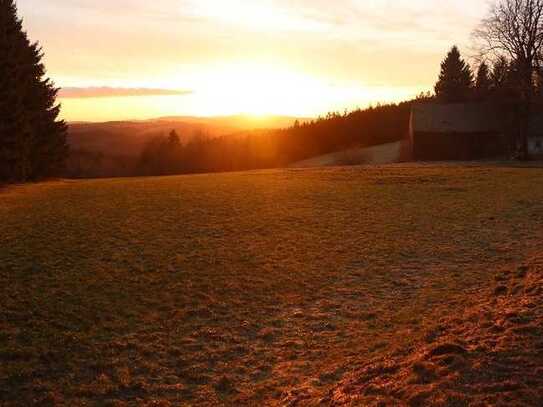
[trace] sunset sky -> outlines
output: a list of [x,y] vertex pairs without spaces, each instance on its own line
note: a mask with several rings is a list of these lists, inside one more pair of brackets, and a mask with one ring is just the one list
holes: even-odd
[[431,89],[438,73],[440,61],[454,42],[467,51],[470,34],[487,10],[487,0],[459,0],[452,2],[437,2],[433,0],[55,0],[18,0],[19,10],[31,39],[40,41],[45,50],[48,72],[57,85],[66,88],[63,93],[63,115],[66,119],[92,121],[148,118],[173,115],[281,114],[285,115],[312,116],[330,111],[363,107],[373,102],[402,100]]

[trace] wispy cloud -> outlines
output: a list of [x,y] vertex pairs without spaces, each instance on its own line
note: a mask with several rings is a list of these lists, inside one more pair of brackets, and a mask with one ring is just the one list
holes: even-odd
[[155,96],[176,96],[192,94],[193,92],[189,90],[154,89],[144,88],[123,88],[101,87],[65,87],[60,90],[59,97],[64,98],[94,98],[117,97],[132,97]]
[[[107,1],[85,0],[16,0],[31,38],[43,46],[49,75],[60,86],[75,86],[83,89],[64,89],[61,95],[65,98],[64,109],[71,104],[81,110],[95,108],[109,112],[111,105],[118,102],[124,112],[128,105],[144,104],[146,98],[136,96],[187,94],[173,89],[195,89],[195,97],[172,98],[170,103],[146,105],[143,113],[170,105],[177,112],[219,112],[218,99],[229,113],[236,103],[242,104],[243,92],[252,94],[254,81],[277,84],[268,90],[273,96],[279,88],[287,95],[299,87],[297,81],[282,82],[283,73],[288,71],[287,77],[308,77],[313,84],[309,89],[320,96],[309,99],[303,95],[296,102],[296,109],[310,105],[314,99],[323,100],[324,109],[335,109],[339,106],[362,106],[379,97],[371,89],[385,87],[397,95],[405,95],[404,89],[431,89],[437,77],[441,60],[452,45],[457,43],[466,57],[471,43],[470,32],[486,14],[489,0],[459,0],[444,2],[433,0],[158,0],[123,0]],[[105,103],[91,98],[117,97],[132,96],[131,100],[110,100]],[[338,84],[339,88],[328,97],[329,83]],[[96,84],[113,87],[109,89],[85,89]],[[270,100],[270,95],[262,92],[257,99],[263,101]],[[252,108],[255,98],[246,98],[245,104]],[[367,90],[352,95],[349,88]],[[225,85],[235,92],[221,92]],[[286,98],[278,98],[282,106]]]
[[219,2],[211,0],[184,0],[182,14],[186,17],[214,23],[243,30],[274,32],[317,32],[324,31],[330,28],[329,21],[313,17],[300,12],[296,6],[286,4],[282,1],[266,0],[223,0]]

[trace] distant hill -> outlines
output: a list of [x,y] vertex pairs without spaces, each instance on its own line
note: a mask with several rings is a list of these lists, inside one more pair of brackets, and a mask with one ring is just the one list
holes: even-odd
[[80,122],[69,123],[68,140],[71,150],[67,165],[66,175],[70,177],[82,178],[128,176],[133,175],[144,146],[156,138],[168,135],[173,129],[177,132],[183,144],[197,137],[203,139],[232,139],[242,136],[253,135],[257,132],[268,129],[273,130],[291,127],[298,120],[303,123],[309,119],[280,116],[257,118],[244,116],[206,117],[164,117],[150,120],[136,121],[119,121],[98,123]]
[[228,116],[207,118],[193,117],[166,117],[143,121],[126,121],[97,123],[79,122],[69,123],[68,142],[73,151],[83,151],[89,153],[98,153],[115,156],[133,157],[139,155],[144,145],[151,139],[157,136],[164,135],[175,129],[184,142],[196,136],[211,138],[219,137],[254,129],[266,129],[285,128],[290,126],[297,120],[304,121],[309,119],[280,116],[261,118],[256,118],[244,116]]
[[314,118],[304,117],[282,116],[268,116],[262,117],[243,115],[235,115],[231,116],[203,117],[179,116],[172,116],[159,118],[158,121],[181,122],[196,124],[221,126],[235,128],[242,130],[283,128],[292,126],[296,120],[303,122],[312,120]]
[[[335,164],[377,163],[397,161],[398,149],[385,146],[368,151],[359,150],[403,140],[408,133],[412,100],[398,104],[382,105],[340,114],[334,113],[315,119],[284,117],[257,118],[242,116],[206,118],[188,117],[167,117],[146,121],[71,124],[69,132],[71,153],[67,166],[66,176],[76,178],[109,177],[143,175],[167,175],[193,173],[234,171],[285,167],[317,157],[317,165],[322,165],[321,160],[330,161],[329,154]],[[170,143],[167,136],[171,130],[176,130],[182,143]]]

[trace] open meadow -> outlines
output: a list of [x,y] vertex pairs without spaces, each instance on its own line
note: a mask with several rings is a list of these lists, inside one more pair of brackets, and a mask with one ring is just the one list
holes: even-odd
[[456,315],[470,306],[472,295],[493,285],[497,269],[523,261],[529,249],[539,244],[543,227],[543,169],[490,165],[410,165],[265,171],[229,174],[80,181],[60,181],[3,188],[0,195],[0,405],[140,405],[282,405],[301,401],[292,391],[302,391],[316,401],[354,369],[397,348],[406,348],[424,340],[428,327],[444,315]]

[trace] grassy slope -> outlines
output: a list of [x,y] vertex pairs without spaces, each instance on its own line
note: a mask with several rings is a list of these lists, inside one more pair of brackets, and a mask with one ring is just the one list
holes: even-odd
[[394,142],[370,147],[360,148],[353,148],[338,152],[315,157],[310,159],[295,163],[289,166],[291,168],[306,168],[357,165],[381,165],[397,163],[407,160],[402,159],[402,142]]
[[543,254],[539,246],[524,261],[516,266],[507,265],[495,271],[495,284],[484,288],[470,297],[469,306],[461,313],[443,313],[428,329],[427,336],[415,346],[399,348],[370,362],[363,361],[323,398],[314,398],[309,387],[294,389],[285,399],[290,405],[305,406],[315,405],[316,401],[328,406],[388,406],[409,407],[414,406],[459,407],[464,406],[539,407],[543,398],[543,285]]
[[397,166],[371,169],[294,170],[149,179],[128,179],[48,183],[7,189],[0,198],[0,402],[28,404],[33,401],[77,403],[143,399],[202,404],[280,402],[291,389],[306,383],[322,395],[348,371],[353,361],[379,356],[391,348],[420,340],[426,325],[444,312],[453,313],[464,308],[472,293],[492,282],[494,267],[521,259],[527,245],[542,228],[543,190],[542,169],[442,166]]

